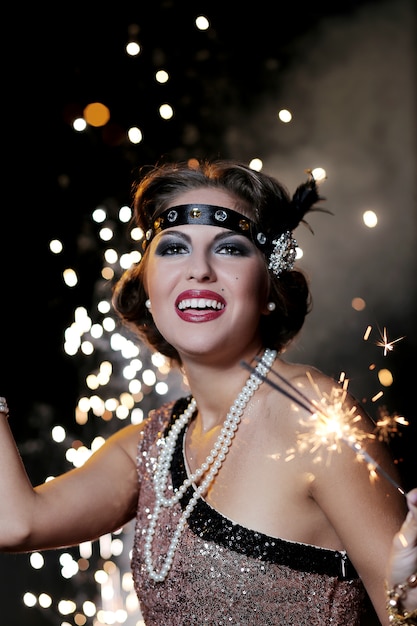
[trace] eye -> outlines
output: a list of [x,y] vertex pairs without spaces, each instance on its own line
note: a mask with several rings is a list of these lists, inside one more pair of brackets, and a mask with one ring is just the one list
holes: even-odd
[[244,243],[237,242],[233,241],[225,242],[219,244],[216,248],[216,254],[222,254],[232,256],[249,256],[251,252],[250,248]]
[[154,253],[159,256],[170,256],[182,254],[187,254],[189,251],[188,247],[183,241],[173,240],[169,240],[165,239],[158,244]]

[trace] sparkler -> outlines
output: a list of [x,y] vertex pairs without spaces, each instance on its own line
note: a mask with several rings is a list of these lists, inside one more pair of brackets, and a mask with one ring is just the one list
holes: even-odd
[[[270,386],[293,401],[310,414],[308,421],[301,421],[301,424],[312,428],[298,437],[301,451],[309,447],[312,454],[324,445],[329,452],[335,450],[340,451],[341,445],[345,444],[353,450],[357,456],[363,459],[367,464],[371,477],[375,478],[377,474],[382,476],[404,496],[405,491],[376,461],[362,446],[361,441],[368,439],[375,439],[375,434],[365,432],[358,427],[361,418],[355,405],[350,406],[346,404],[348,381],[342,374],[341,381],[341,386],[333,388],[330,394],[322,394],[310,374],[306,372],[307,377],[318,395],[319,400],[311,399],[289,381],[279,374],[276,370],[272,369],[270,373],[287,386],[284,387],[273,380],[264,376],[256,374]],[[254,374],[255,369],[245,362],[240,364]],[[288,459],[293,458],[294,450],[290,450]]]

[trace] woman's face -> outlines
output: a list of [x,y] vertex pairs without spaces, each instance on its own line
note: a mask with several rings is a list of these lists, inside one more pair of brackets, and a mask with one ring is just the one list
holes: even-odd
[[[168,342],[175,347],[181,356],[212,353],[219,357],[222,353],[228,354],[251,350],[257,351],[261,344],[259,333],[259,319],[262,314],[267,314],[268,276],[264,258],[256,247],[248,238],[233,231],[216,226],[187,224],[166,229],[157,235],[150,244],[145,275],[145,287],[151,302],[151,311],[155,324]],[[235,209],[235,200],[227,193],[217,189],[205,188],[180,193],[169,206],[193,203],[210,204]]]

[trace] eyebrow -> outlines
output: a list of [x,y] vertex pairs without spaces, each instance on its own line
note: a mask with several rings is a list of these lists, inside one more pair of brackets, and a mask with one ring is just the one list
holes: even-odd
[[[180,230],[168,229],[159,233],[159,239],[161,240],[164,238],[171,236],[176,236],[185,241],[191,243],[192,239],[189,235]],[[221,241],[230,237],[236,237],[240,239],[248,240],[246,236],[231,230],[227,230],[217,233],[213,239],[213,242]]]

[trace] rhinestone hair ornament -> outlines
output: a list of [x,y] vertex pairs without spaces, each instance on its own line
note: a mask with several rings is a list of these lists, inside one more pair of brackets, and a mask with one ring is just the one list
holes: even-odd
[[265,256],[269,270],[277,277],[284,271],[289,271],[293,269],[296,258],[297,242],[293,235],[293,231],[302,221],[313,232],[311,228],[304,219],[305,214],[315,210],[331,212],[314,206],[318,201],[325,199],[319,196],[316,181],[309,170],[310,178],[297,188],[290,202],[285,208],[277,232],[261,231],[261,226],[243,214],[229,208],[207,204],[192,203],[170,207],[158,215],[153,221],[146,233],[142,246],[144,251],[156,235],[168,228],[189,224],[219,226],[233,231],[250,239]]

